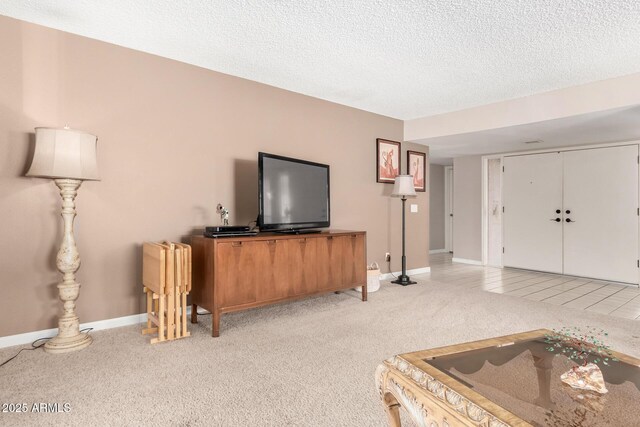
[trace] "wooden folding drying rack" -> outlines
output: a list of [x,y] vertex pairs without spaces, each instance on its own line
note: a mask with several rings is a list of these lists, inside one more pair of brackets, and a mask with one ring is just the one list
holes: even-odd
[[146,294],[147,324],[142,334],[157,333],[157,337],[150,340],[151,344],[191,336],[187,328],[187,296],[191,290],[191,247],[185,244],[168,242],[159,243],[145,242],[143,246],[143,289]]

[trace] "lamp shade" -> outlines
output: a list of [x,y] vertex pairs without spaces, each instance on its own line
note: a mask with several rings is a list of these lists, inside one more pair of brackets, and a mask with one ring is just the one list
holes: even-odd
[[409,198],[414,198],[417,196],[415,190],[413,182],[413,177],[410,175],[399,175],[395,177],[394,189],[390,197]]
[[97,147],[97,136],[77,130],[68,129],[37,127],[36,132],[36,145],[32,163],[26,175],[35,177],[58,178],[85,180],[99,180],[96,155]]

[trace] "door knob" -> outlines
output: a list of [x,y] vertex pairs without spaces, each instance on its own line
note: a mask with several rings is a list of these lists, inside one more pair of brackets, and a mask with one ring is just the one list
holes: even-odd
[[555,212],[558,214],[562,213],[561,212],[560,208],[559,210],[558,208]]
[[572,212],[569,210],[564,211],[567,213],[565,214],[569,214]]
[[561,219],[560,218],[556,218],[554,219],[550,219],[550,221],[559,222],[561,222]]

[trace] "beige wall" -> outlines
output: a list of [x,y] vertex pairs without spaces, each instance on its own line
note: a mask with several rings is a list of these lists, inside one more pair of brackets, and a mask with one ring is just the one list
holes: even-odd
[[404,121],[404,136],[407,141],[418,141],[423,139],[506,127],[538,122],[589,113],[636,105],[640,104],[640,73],[595,82],[480,106],[453,112]]
[[430,191],[430,195],[429,199],[430,205],[430,212],[429,216],[430,220],[430,244],[429,249],[434,250],[445,249],[445,218],[444,205],[445,201],[444,182],[445,173],[443,165],[430,164],[430,181],[429,185]]
[[[83,323],[142,312],[140,246],[143,241],[165,239],[180,240],[199,227],[220,223],[214,208],[219,201],[231,209],[231,223],[245,224],[257,216],[257,151],[264,151],[331,164],[332,228],[367,230],[368,260],[383,263],[384,252],[392,252],[394,270],[400,269],[400,201],[388,197],[392,186],[375,183],[375,138],[403,139],[403,122],[143,53],[6,18],[0,17],[0,171],[0,210],[2,221],[2,239],[0,243],[0,270],[2,274],[0,309],[0,336],[54,327],[61,306],[57,299],[55,258],[62,232],[59,196],[51,180],[23,177],[30,160],[34,126],[69,126],[97,134],[101,182],[84,182],[77,199],[76,237],[83,264],[77,276],[82,286],[77,310]],[[408,215],[409,228],[419,233],[408,240],[408,268],[428,266],[428,198],[424,192],[419,197],[420,213]]]
[[[429,265],[428,260],[426,263],[422,260],[429,257],[429,212],[430,208],[429,195],[429,187],[427,182],[425,192],[417,192],[417,197],[412,199],[408,199],[406,203],[406,234],[407,256],[407,268],[411,269]],[[429,148],[423,145],[406,142],[402,144],[402,172],[408,174],[407,155],[407,151],[410,150],[418,152],[423,152],[427,154],[426,172],[424,177],[429,177],[430,171],[430,166],[428,162]],[[401,220],[402,204],[400,199],[392,199],[393,208],[391,212],[391,217],[393,221],[397,221],[399,226],[401,226]],[[393,235],[392,241],[394,247],[398,248],[392,255],[392,261],[400,263],[401,259],[401,232]],[[418,205],[418,213],[412,213],[410,208],[412,204]],[[393,271],[400,271],[399,267]]]
[[453,187],[454,209],[453,232],[453,254],[454,258],[478,261],[482,261],[482,251],[481,247],[482,233],[481,227],[482,215],[482,163],[481,156],[468,156],[453,159],[453,168],[454,180]]

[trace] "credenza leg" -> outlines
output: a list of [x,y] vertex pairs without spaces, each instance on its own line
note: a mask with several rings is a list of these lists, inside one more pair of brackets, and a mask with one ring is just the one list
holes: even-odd
[[368,296],[367,289],[367,284],[364,284],[362,287],[362,300],[363,302],[367,301]]
[[197,306],[196,304],[192,304],[191,317],[191,322],[192,324],[196,324],[198,323],[197,314]]
[[219,337],[219,333],[220,313],[216,310],[215,309],[212,313],[212,337]]

